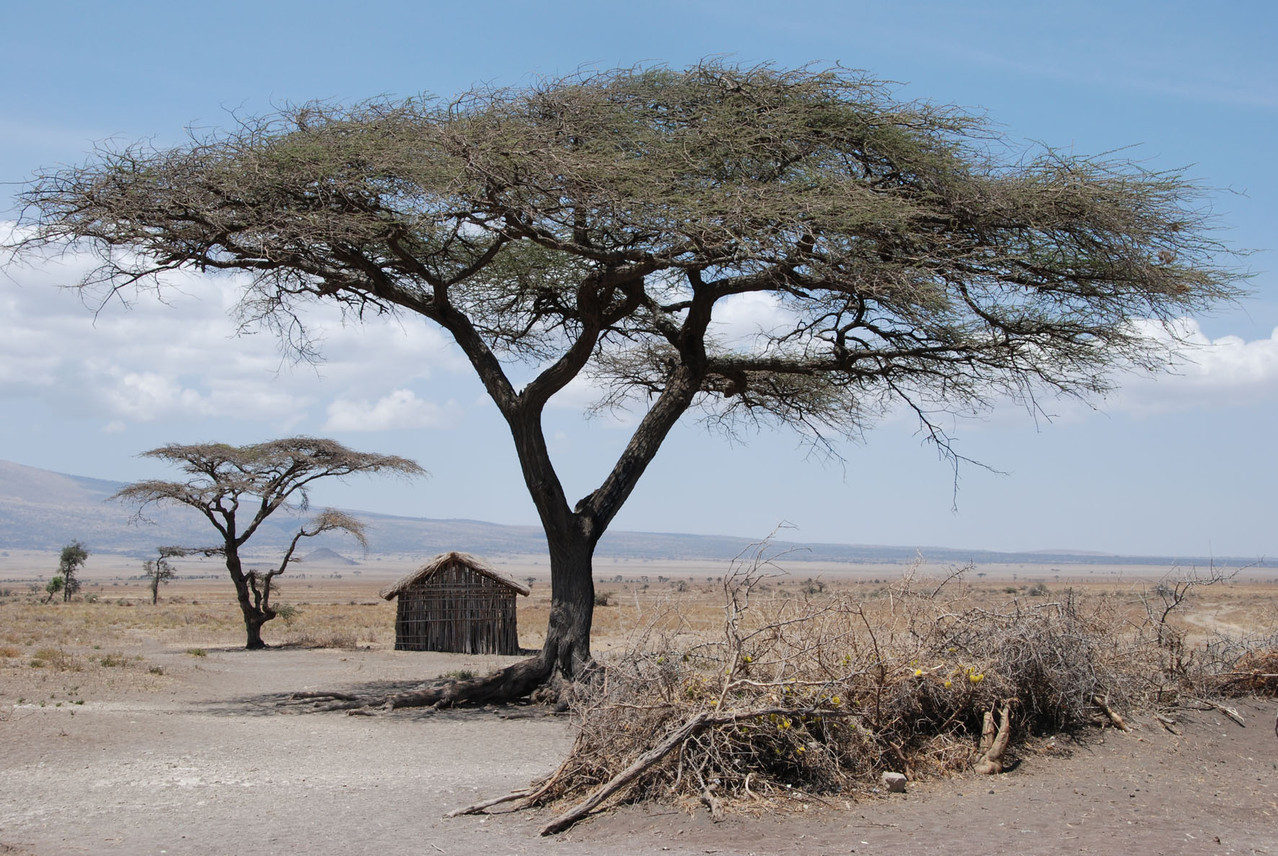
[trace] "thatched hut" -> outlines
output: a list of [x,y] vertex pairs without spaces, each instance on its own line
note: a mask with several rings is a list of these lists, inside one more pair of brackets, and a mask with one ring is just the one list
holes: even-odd
[[468,653],[519,654],[515,595],[529,596],[530,589],[500,574],[471,555],[450,551],[441,555],[381,593],[387,601],[398,597],[395,650],[422,650]]

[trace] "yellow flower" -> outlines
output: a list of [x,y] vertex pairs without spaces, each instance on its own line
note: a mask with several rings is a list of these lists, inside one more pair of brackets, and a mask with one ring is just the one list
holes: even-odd
[[841,705],[842,701],[840,696],[835,695],[830,700],[830,705],[837,707]]
[[920,677],[924,674],[923,673],[921,669],[915,669],[914,673],[914,677]]
[[970,674],[970,679],[972,683],[979,683],[984,677],[983,673],[976,673],[974,674]]
[[804,746],[798,746],[796,750],[797,753],[803,753],[806,751]]
[[944,681],[944,687],[948,688],[952,686],[952,681],[948,679]]

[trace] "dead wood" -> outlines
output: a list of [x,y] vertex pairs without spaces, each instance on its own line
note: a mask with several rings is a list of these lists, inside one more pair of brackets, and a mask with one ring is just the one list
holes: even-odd
[[470,814],[484,813],[488,808],[505,803],[530,797],[538,792],[539,787],[530,787],[511,792],[502,796],[492,798],[461,808],[453,810],[445,814],[446,819]]
[[1180,736],[1181,732],[1175,727],[1176,723],[1174,719],[1163,714],[1155,713],[1154,717],[1162,726],[1166,730],[1173,735]]
[[1102,711],[1113,725],[1120,730],[1124,732],[1130,732],[1131,728],[1126,723],[1122,716],[1115,711],[1100,695],[1093,695],[1092,700]]
[[1210,707],[1222,713],[1239,725],[1245,727],[1244,719],[1236,709],[1208,700],[1203,701]]
[[553,819],[540,830],[540,834],[547,835],[565,830],[583,818],[610,796],[623,788],[706,725],[710,713],[702,711],[689,719],[658,744],[635,760],[625,769],[566,812]]
[[[544,826],[540,831],[543,836],[565,830],[587,815],[607,799],[633,782],[677,748],[706,728],[736,723],[775,715],[818,714],[829,717],[841,717],[853,715],[849,712],[811,709],[802,711],[780,706],[721,714],[700,711],[670,733],[658,744],[643,754],[610,780],[597,788],[585,799]],[[714,784],[706,785],[702,780],[701,797],[711,810],[713,817],[718,804],[717,819],[722,816],[722,802],[710,792]]]
[[486,800],[448,812],[444,817],[449,818],[471,814],[483,813],[490,807],[522,799],[524,803],[513,810],[529,808],[536,804],[557,785],[560,780],[575,763],[571,754],[554,772],[542,780],[534,782],[530,787],[514,791],[502,796]]
[[974,769],[978,774],[991,775],[1002,773],[1005,768],[1005,754],[1010,741],[1010,703],[1004,705],[1001,712],[997,729],[995,727],[993,710],[984,712],[982,735],[979,745],[980,756],[974,764]]

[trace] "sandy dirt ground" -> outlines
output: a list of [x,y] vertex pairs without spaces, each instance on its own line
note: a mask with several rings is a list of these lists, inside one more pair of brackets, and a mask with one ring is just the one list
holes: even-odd
[[1062,738],[1006,775],[912,783],[906,795],[794,801],[790,812],[741,813],[715,824],[696,806],[623,807],[591,818],[558,838],[537,836],[545,812],[443,818],[453,808],[521,787],[557,766],[572,742],[571,723],[538,707],[507,707],[436,712],[402,711],[375,717],[279,712],[278,699],[291,691],[368,688],[376,683],[408,681],[461,668],[490,669],[502,660],[375,650],[209,650],[203,658],[157,644],[143,653],[166,674],[158,687],[101,692],[82,704],[19,704],[0,714],[0,854],[383,854],[750,854],[1056,854],[1075,853],[1208,854],[1278,853],[1278,749],[1272,700],[1239,704],[1246,728],[1215,711],[1179,712],[1179,737],[1142,718],[1135,733],[1097,732],[1081,743]]

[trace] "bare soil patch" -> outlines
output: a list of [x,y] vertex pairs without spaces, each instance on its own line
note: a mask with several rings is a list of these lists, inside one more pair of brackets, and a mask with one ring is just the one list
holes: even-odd
[[556,840],[536,836],[546,812],[442,819],[452,808],[523,785],[557,766],[572,741],[569,722],[534,706],[436,712],[409,711],[374,717],[276,713],[273,702],[288,691],[413,679],[466,666],[461,657],[384,651],[282,650],[211,650],[197,663],[181,651],[150,649],[146,659],[171,668],[165,690],[122,693],[116,700],[44,708],[27,703],[10,708],[4,723],[0,783],[0,842],[13,853],[46,854],[402,853],[860,853],[1112,853],[1128,847],[1149,853],[1278,853],[1278,748],[1270,702],[1243,702],[1244,728],[1214,710],[1182,713],[1178,737],[1143,719],[1131,735],[1108,730],[1084,735],[1080,743],[1063,737],[999,777],[966,777],[913,784],[905,795],[819,801],[797,797],[786,813],[740,814],[712,824],[701,807],[626,807],[591,819]]

